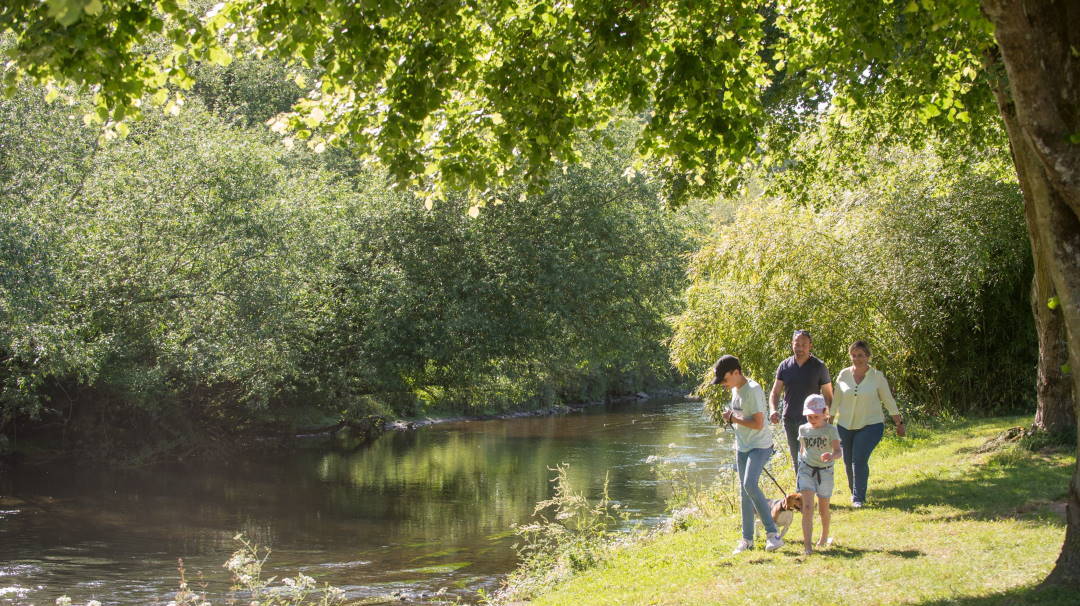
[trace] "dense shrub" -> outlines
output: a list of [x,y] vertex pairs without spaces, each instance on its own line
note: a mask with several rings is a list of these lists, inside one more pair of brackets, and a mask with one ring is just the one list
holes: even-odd
[[100,452],[139,449],[138,458],[193,448],[188,439],[260,424],[331,424],[343,416],[416,414],[429,409],[472,410],[584,400],[641,389],[669,372],[662,341],[685,276],[680,253],[688,249],[681,218],[659,209],[652,184],[622,177],[625,158],[602,147],[583,146],[592,166],[567,170],[546,193],[502,192],[506,202],[469,215],[477,197],[451,196],[430,210],[409,195],[387,191],[377,169],[354,166],[343,153],[320,155],[282,145],[261,127],[241,128],[274,108],[257,102],[260,90],[275,93],[270,105],[282,105],[292,89],[273,86],[275,70],[254,63],[231,71],[204,70],[206,79],[177,118],[151,113],[124,138],[108,140],[81,122],[83,97],[70,92],[51,105],[33,89],[0,102],[0,192],[0,432],[19,418],[47,424],[76,440],[66,446]]
[[993,160],[973,155],[944,164],[934,153],[886,149],[876,172],[845,182],[822,183],[799,204],[782,198],[762,198],[742,207],[732,223],[717,225],[693,259],[686,311],[676,318],[671,356],[679,369],[698,373],[726,352],[740,356],[752,375],[769,384],[778,361],[790,354],[788,346],[793,328],[809,329],[814,336],[815,353],[835,372],[847,364],[847,347],[854,339],[867,339],[874,351],[874,364],[883,369],[903,398],[928,412],[987,412],[1029,408],[1036,351],[1027,296],[1031,267],[1018,186],[1000,179]]

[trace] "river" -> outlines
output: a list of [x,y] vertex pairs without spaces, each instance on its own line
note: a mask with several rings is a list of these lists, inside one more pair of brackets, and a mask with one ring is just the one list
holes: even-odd
[[515,563],[513,525],[529,520],[535,503],[550,496],[554,465],[568,464],[570,485],[595,497],[601,493],[606,474],[611,497],[632,514],[632,521],[655,524],[663,519],[666,491],[647,459],[653,454],[693,464],[694,473],[706,482],[731,461],[729,437],[706,419],[701,403],[653,399],[645,402],[593,407],[568,415],[436,424],[411,432],[390,432],[361,447],[313,441],[290,453],[202,466],[172,467],[119,473],[59,467],[18,467],[0,476],[0,604],[52,604],[65,593],[79,604],[94,598],[104,604],[165,604],[174,597],[178,582],[177,559],[182,557],[191,586],[206,591],[214,603],[222,603],[230,581],[222,564],[237,547],[233,537],[239,532],[271,551],[266,574],[294,576],[298,571],[344,590],[350,600],[383,596],[399,603],[416,603],[443,587],[448,597],[474,602],[477,590],[493,591]]

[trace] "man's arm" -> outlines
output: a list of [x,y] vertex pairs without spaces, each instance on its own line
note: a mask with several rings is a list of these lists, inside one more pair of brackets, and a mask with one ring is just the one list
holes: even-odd
[[780,418],[778,407],[779,400],[784,388],[784,384],[782,380],[777,378],[772,387],[769,398],[770,421],[773,423],[778,423]]
[[831,409],[833,398],[833,387],[831,382],[825,383],[820,386],[822,395],[823,395],[826,401],[827,406]]

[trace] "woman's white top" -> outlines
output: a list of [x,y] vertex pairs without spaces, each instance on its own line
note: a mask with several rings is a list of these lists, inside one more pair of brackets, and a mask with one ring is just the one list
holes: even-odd
[[855,430],[872,424],[885,422],[882,405],[887,408],[890,415],[900,415],[899,410],[884,374],[873,367],[869,367],[862,381],[857,384],[851,367],[846,367],[836,376],[834,393],[832,414],[836,416],[836,421],[838,425],[850,430]]

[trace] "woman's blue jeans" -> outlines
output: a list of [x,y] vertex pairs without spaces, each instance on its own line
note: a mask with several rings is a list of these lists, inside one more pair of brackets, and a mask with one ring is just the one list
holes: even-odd
[[884,430],[884,423],[877,423],[854,430],[850,430],[838,425],[839,433],[843,450],[843,456],[849,489],[852,495],[852,502],[865,502],[869,475],[869,459],[874,449],[882,439]]
[[754,515],[755,511],[765,527],[766,533],[777,533],[777,527],[771,515],[767,500],[759,486],[759,479],[763,469],[773,452],[773,448],[757,448],[745,452],[737,451],[737,466],[741,487],[742,538],[752,543],[754,538]]

